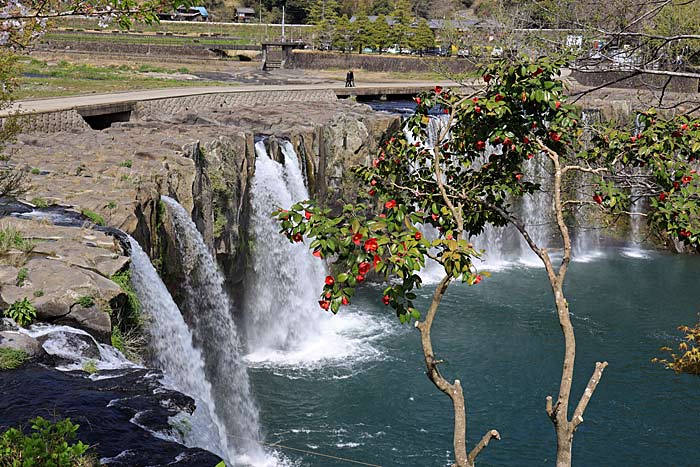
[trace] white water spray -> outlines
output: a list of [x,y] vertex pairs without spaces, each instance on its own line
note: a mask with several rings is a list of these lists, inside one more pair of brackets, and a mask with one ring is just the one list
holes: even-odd
[[248,374],[242,358],[242,347],[233,318],[233,308],[224,287],[224,280],[200,233],[184,208],[172,198],[161,196],[168,208],[176,235],[176,242],[184,271],[185,282],[182,286],[185,293],[183,308],[190,324],[195,346],[199,348],[204,358],[204,371],[212,386],[212,393],[216,408],[216,414],[226,426],[229,438],[228,444],[237,446],[236,452],[240,459],[242,453],[245,462],[256,464],[266,463],[266,455],[260,445],[261,438],[258,411],[251,394]]
[[220,455],[230,463],[235,457],[235,453],[229,449],[226,429],[217,416],[211,385],[205,376],[204,360],[200,351],[194,347],[191,334],[178,308],[147,255],[133,238],[129,237],[131,249],[131,282],[140,302],[142,312],[148,317],[147,330],[150,336],[149,348],[153,351],[156,366],[164,372],[165,384],[194,398],[196,402],[196,409],[190,421],[192,428],[186,435],[185,442],[190,446],[200,447]]

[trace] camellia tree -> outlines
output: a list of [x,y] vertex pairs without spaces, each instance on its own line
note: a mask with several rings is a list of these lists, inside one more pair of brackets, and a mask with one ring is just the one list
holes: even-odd
[[[440,373],[441,360],[436,356],[430,334],[443,297],[451,283],[458,280],[474,287],[486,276],[474,262],[482,253],[468,240],[488,226],[514,225],[545,266],[564,339],[564,358],[558,396],[546,398],[546,413],[554,424],[557,440],[557,467],[570,466],[573,436],[608,363],[598,361],[583,393],[575,406],[570,399],[574,373],[575,337],[564,287],[572,252],[569,220],[584,207],[598,214],[627,212],[633,194],[650,198],[649,223],[679,241],[696,247],[700,242],[700,186],[693,156],[700,148],[699,123],[683,115],[666,121],[650,111],[640,115],[638,125],[627,128],[591,129],[584,124],[576,107],[567,104],[561,81],[557,79],[563,60],[518,58],[516,62],[500,61],[483,69],[483,86],[470,95],[461,95],[439,87],[416,98],[417,112],[405,121],[403,131],[388,139],[370,165],[353,169],[361,184],[367,186],[357,202],[343,206],[341,212],[308,200],[272,214],[280,221],[282,232],[294,243],[308,238],[314,255],[330,262],[334,273],[326,278],[319,306],[334,313],[350,302],[357,287],[373,272],[388,280],[381,301],[394,310],[402,323],[413,322],[420,333],[428,378],[453,401],[455,467],[473,466],[478,455],[494,439],[501,439],[497,430],[489,430],[470,451],[466,445],[467,422],[464,396],[460,380],[449,381]],[[513,207],[521,197],[548,195],[558,240],[551,244],[539,244]],[[419,272],[429,258],[437,262],[445,271],[426,310],[418,310],[414,289],[421,286]],[[548,180],[530,179],[528,164],[547,164]],[[429,111],[445,112],[438,132]],[[432,226],[437,238],[425,238],[423,226]]]

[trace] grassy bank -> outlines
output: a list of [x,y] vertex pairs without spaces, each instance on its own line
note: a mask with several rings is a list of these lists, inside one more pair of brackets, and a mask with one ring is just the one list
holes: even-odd
[[77,64],[62,60],[54,63],[27,57],[22,63],[23,76],[20,82],[20,87],[14,95],[15,99],[43,98],[60,96],[160,88],[217,85],[230,85],[235,84],[228,82],[192,79],[188,68],[175,66],[171,68],[147,64],[119,65],[108,65],[100,66],[89,64]]

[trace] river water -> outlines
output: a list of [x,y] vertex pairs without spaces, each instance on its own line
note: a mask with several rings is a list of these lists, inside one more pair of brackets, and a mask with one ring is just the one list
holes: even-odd
[[[641,258],[625,257],[620,250],[610,250],[593,261],[572,264],[567,289],[578,343],[574,406],[598,359],[610,362],[574,439],[574,466],[697,466],[700,462],[700,436],[696,431],[700,404],[700,383],[696,377],[678,376],[649,360],[659,355],[658,347],[677,342],[676,325],[695,323],[700,302],[697,280],[700,275],[700,258],[648,253]],[[308,353],[308,359],[251,364],[249,370],[267,442],[383,466],[445,466],[451,464],[451,402],[430,383],[425,375],[417,330],[401,324],[381,302],[381,288],[369,286],[360,291],[353,304],[332,318],[336,331],[333,344]],[[554,465],[555,441],[553,426],[544,411],[546,394],[556,395],[561,368],[563,342],[543,269],[521,265],[500,269],[477,286],[454,285],[449,290],[435,324],[434,343],[438,357],[447,360],[441,369],[449,379],[461,379],[467,400],[469,446],[473,445],[489,429],[499,429],[503,439],[490,445],[479,458],[477,465],[518,467]],[[350,466],[354,464],[283,449],[284,456],[303,466]],[[429,284],[419,293],[424,309],[433,288]]]

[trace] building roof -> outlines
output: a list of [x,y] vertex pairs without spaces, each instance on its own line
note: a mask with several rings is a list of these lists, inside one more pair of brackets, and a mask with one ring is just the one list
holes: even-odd
[[245,7],[238,7],[237,6],[236,11],[238,14],[255,14],[255,10],[253,8]]
[[[393,26],[396,22],[396,21],[393,17],[387,16],[386,17],[386,21],[389,26]],[[374,15],[372,16],[368,16],[369,21],[373,23],[377,20],[379,16]],[[352,23],[356,21],[356,16],[352,16],[349,21]]]

